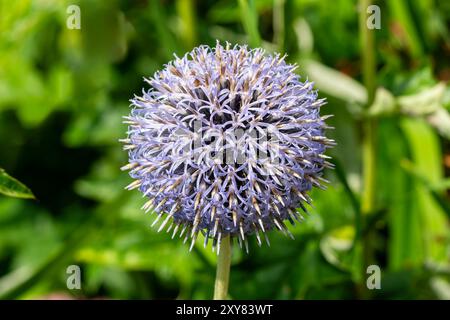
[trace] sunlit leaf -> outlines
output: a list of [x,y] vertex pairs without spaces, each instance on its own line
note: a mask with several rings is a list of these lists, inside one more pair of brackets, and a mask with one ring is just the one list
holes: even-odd
[[430,281],[430,283],[431,287],[438,297],[439,299],[446,300],[450,300],[450,285],[449,281],[442,277],[433,277]]
[[300,51],[304,54],[308,54],[312,52],[314,44],[314,39],[311,28],[306,20],[307,19],[299,18],[294,23],[294,29],[297,36],[297,41]]
[[441,107],[438,108],[438,109],[427,117],[428,122],[434,127],[435,127],[442,136],[448,139],[450,139],[450,113],[445,108]]
[[374,116],[393,114],[396,110],[396,104],[395,97],[389,91],[381,87],[376,90],[375,97],[373,104],[369,107],[369,115]]
[[35,199],[35,197],[30,189],[22,183],[16,179],[7,174],[4,169],[0,169],[0,194],[12,197],[28,199]]
[[355,228],[352,226],[344,226],[330,233],[321,239],[320,244],[320,248],[322,253],[327,261],[331,264],[341,269],[346,270],[350,270],[351,268],[348,261],[345,261],[345,255],[349,256],[348,255],[352,246],[355,235]]
[[445,83],[439,83],[434,86],[421,91],[417,93],[405,96],[402,96],[397,99],[397,103],[398,103],[402,112],[407,114],[416,115],[426,115],[436,111],[441,107],[446,87]]

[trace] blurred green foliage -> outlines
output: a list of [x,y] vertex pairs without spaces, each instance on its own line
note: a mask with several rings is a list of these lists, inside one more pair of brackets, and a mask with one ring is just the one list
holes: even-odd
[[[450,90],[446,82],[450,79],[450,1],[413,0],[377,1],[381,9],[381,29],[376,31],[377,79],[378,88],[374,104],[366,110],[367,94],[361,83],[361,52],[358,41],[358,9],[356,1],[348,0],[218,0],[61,1],[51,0],[0,1],[0,166],[31,189],[38,200],[24,200],[0,196],[0,298],[31,298],[53,296],[128,298],[212,298],[216,256],[199,241],[192,253],[179,239],[171,240],[167,233],[159,234],[149,227],[151,219],[139,210],[144,201],[138,192],[125,192],[122,188],[132,180],[118,169],[127,162],[118,139],[125,137],[126,128],[121,117],[129,112],[129,99],[145,87],[142,77],[149,77],[176,54],[180,55],[199,44],[214,45],[216,40],[261,45],[269,51],[286,52],[290,62],[299,64],[299,73],[315,82],[321,94],[329,99],[323,113],[336,115],[328,122],[336,128],[328,133],[339,143],[331,152],[338,169],[325,172],[331,183],[327,191],[313,191],[314,207],[305,223],[290,228],[296,239],[291,240],[278,233],[270,233],[271,246],[258,248],[255,240],[250,242],[250,255],[234,249],[229,297],[235,298],[307,299],[368,298],[391,299],[450,298],[450,207],[449,203],[450,143]],[[367,117],[378,117],[376,211],[361,220],[359,205],[361,193],[361,120]],[[365,292],[366,276],[362,256],[371,253],[371,260],[382,269],[382,289]],[[82,267],[82,290],[66,289],[66,267],[72,263]],[[81,8],[81,30],[66,28],[67,7],[75,3]]]

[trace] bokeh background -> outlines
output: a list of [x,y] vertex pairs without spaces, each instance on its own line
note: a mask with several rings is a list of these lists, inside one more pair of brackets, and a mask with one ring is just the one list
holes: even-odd
[[[123,189],[132,179],[118,169],[126,163],[127,156],[118,140],[127,136],[122,117],[129,112],[129,99],[146,87],[142,77],[150,77],[176,54],[180,56],[200,44],[214,45],[217,40],[263,47],[269,52],[287,53],[289,62],[298,64],[300,75],[313,81],[328,102],[322,113],[335,115],[327,122],[336,128],[327,132],[339,145],[330,151],[337,170],[326,172],[325,177],[331,181],[327,191],[313,191],[314,207],[305,223],[290,228],[296,240],[291,240],[276,232],[270,234],[271,247],[259,247],[251,239],[249,255],[234,247],[230,287],[230,299],[351,299],[366,298],[389,299],[450,299],[450,178],[450,88],[450,2],[445,0],[411,0],[377,1],[381,14],[381,29],[375,30],[376,90],[375,102],[368,107],[368,96],[362,80],[362,53],[358,2],[350,0],[201,0],[78,1],[36,0],[0,1],[0,167],[27,186],[37,199],[12,198],[28,191],[21,187],[0,197],[0,298],[121,298],[142,299],[167,298],[208,299],[212,297],[216,257],[200,240],[191,253],[180,239],[172,240],[167,233],[158,234],[150,226],[152,219],[139,209],[145,201],[137,191],[129,192]],[[373,130],[377,149],[374,173],[376,178],[375,205],[370,212],[361,212],[363,123],[368,117],[377,123]],[[67,290],[67,265],[80,265],[82,273],[82,290]],[[377,264],[381,270],[381,290],[366,289],[367,264]],[[81,30],[67,28],[68,8],[73,3],[81,8]],[[3,182],[8,179],[9,189],[18,185],[3,173]]]

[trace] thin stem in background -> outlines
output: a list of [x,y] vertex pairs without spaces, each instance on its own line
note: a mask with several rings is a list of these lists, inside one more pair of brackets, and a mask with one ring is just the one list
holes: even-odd
[[179,16],[181,25],[181,29],[180,36],[182,40],[186,50],[190,50],[198,43],[197,36],[196,24],[195,1],[193,0],[177,0],[176,5],[177,11]]
[[[362,219],[367,219],[367,215],[375,211],[376,173],[376,135],[377,124],[375,119],[367,118],[363,120],[362,161],[363,191],[362,192],[361,211],[362,215],[358,220],[359,225],[363,223]],[[359,20],[360,42],[362,53],[362,70],[363,82],[367,91],[368,100],[366,104],[368,109],[374,101],[376,85],[375,37],[374,30],[369,29],[366,24],[367,20],[367,7],[373,3],[369,0],[359,0]],[[368,265],[372,264],[373,256],[371,241],[371,231],[364,238],[362,242],[362,248],[363,252],[362,279],[365,275],[365,271]],[[360,293],[363,299],[368,291],[363,288],[361,283]],[[361,230],[361,225],[357,229]]]
[[245,31],[249,39],[249,43],[251,47],[256,48],[261,46],[261,40],[258,29],[258,17],[254,0],[238,0],[240,9],[242,23]]
[[[374,210],[375,194],[375,188],[376,184],[375,177],[376,165],[375,160],[376,156],[375,143],[375,135],[376,125],[375,120],[370,119],[366,119],[363,124],[363,185],[362,205],[361,209],[363,214],[368,214]],[[367,15],[366,9],[371,4],[371,0],[360,0],[360,4],[359,8],[360,12],[360,37],[362,53],[362,68],[363,82],[366,88],[368,97],[368,102],[367,107],[370,107],[374,100],[376,84],[375,41],[374,36],[374,30],[370,30],[366,25]]]
[[214,300],[226,300],[228,293],[229,277],[230,273],[231,255],[231,249],[230,236],[225,236],[221,241],[219,254],[218,258],[215,284],[214,295]]
[[282,53],[284,52],[285,30],[285,0],[274,0],[273,13],[273,28],[274,32],[273,41],[277,46],[278,52]]
[[[376,169],[376,146],[375,142],[376,132],[376,123],[374,119],[364,119],[363,128],[363,191],[361,207],[363,214],[367,214],[374,211],[375,201],[375,195],[376,181],[375,177]],[[368,102],[367,107],[370,107],[374,100],[376,84],[375,42],[374,35],[374,30],[367,29],[366,22],[366,9],[370,4],[371,0],[360,0],[359,4],[360,14],[360,35],[362,54],[362,64],[363,82],[366,88],[368,97]]]

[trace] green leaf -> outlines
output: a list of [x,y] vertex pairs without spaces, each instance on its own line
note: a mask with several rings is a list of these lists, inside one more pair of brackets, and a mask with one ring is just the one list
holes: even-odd
[[450,284],[445,278],[441,277],[434,277],[430,280],[430,284],[432,289],[438,297],[439,299],[444,300],[450,300]]
[[450,139],[450,114],[445,108],[441,107],[439,107],[436,111],[427,117],[427,119],[428,123],[435,127],[442,136],[448,139]]
[[302,18],[298,18],[298,19],[294,21],[294,23],[293,27],[297,37],[297,41],[299,48],[300,52],[305,55],[309,54],[313,51],[314,45],[314,37],[311,28],[306,19]]
[[407,114],[416,115],[426,115],[435,112],[442,107],[442,104],[446,87],[446,85],[441,82],[434,86],[426,89],[414,94],[403,96],[398,97],[397,101],[399,105],[402,112]]
[[397,22],[401,30],[401,34],[406,41],[407,46],[411,54],[414,58],[418,58],[423,55],[423,45],[417,30],[416,25],[410,11],[408,3],[410,1],[402,0],[398,0],[396,1],[388,1],[387,4],[389,8],[393,21]]
[[390,91],[386,90],[385,88],[379,87],[376,91],[374,101],[370,107],[368,112],[370,116],[377,116],[382,115],[393,114],[396,110],[396,103],[395,98]]
[[323,237],[320,242],[320,248],[323,255],[327,262],[333,265],[342,270],[351,270],[351,261],[346,261],[345,256],[350,257],[349,253],[353,246],[353,241],[355,237],[355,227],[351,225],[347,225],[334,230]]
[[408,174],[401,169],[400,164],[400,159],[404,159],[408,157],[409,153],[407,141],[402,131],[399,127],[397,118],[388,118],[379,123],[379,145],[383,147],[383,152],[379,152],[378,158],[379,160],[378,164],[379,172],[377,178],[377,184],[379,185],[380,201],[387,209],[387,222],[390,234],[390,240],[387,244],[388,248],[387,252],[388,256],[388,268],[392,271],[396,271],[406,267],[414,267],[422,265],[423,261],[423,247],[420,216],[415,190],[412,187],[414,182]]
[[350,77],[319,62],[311,60],[302,60],[300,64],[307,74],[319,89],[329,95],[350,103],[356,103],[360,105],[365,105],[368,99],[366,90],[363,85]]
[[35,197],[29,188],[22,183],[16,179],[7,174],[4,170],[0,168],[0,194],[3,194],[7,196],[19,198],[30,199],[35,199]]
[[450,218],[450,205],[447,200],[442,194],[445,190],[449,188],[450,184],[450,179],[441,179],[440,181],[432,183],[427,176],[420,172],[415,165],[411,161],[404,159],[401,163],[401,167],[419,182],[424,186],[424,187],[430,194],[436,202],[441,208],[444,213]]
[[[44,262],[31,268],[24,268],[21,270],[17,270],[0,279],[0,299],[16,299],[23,296],[39,283],[43,282],[47,279],[54,278],[56,273],[69,264],[68,260],[73,259],[77,251],[87,243],[92,243],[92,238],[98,235],[98,226],[102,223],[108,223],[113,219],[118,218],[113,214],[104,214],[106,213],[117,212],[118,208],[129,201],[131,194],[122,192],[114,201],[105,203],[101,205],[78,226],[69,232],[64,240],[60,244],[59,248],[49,253],[47,252]],[[108,231],[112,228],[104,228]]]
[[381,87],[377,89],[374,102],[370,107],[368,112],[369,116],[391,115],[400,112],[407,115],[424,117],[443,137],[450,139],[450,113],[445,107],[445,103],[447,86],[442,82],[422,90],[417,93],[395,97],[391,92]]
[[[426,177],[431,184],[435,184],[443,179],[443,171],[441,163],[442,155],[439,138],[435,132],[423,120],[413,119],[403,119],[401,122],[401,127],[408,141],[413,162],[418,174]],[[445,239],[447,232],[445,211],[427,191],[426,187],[420,183],[416,182],[411,186],[417,203],[417,208],[420,218],[420,228],[421,238],[424,245],[427,260],[446,261],[446,245],[439,239]]]

